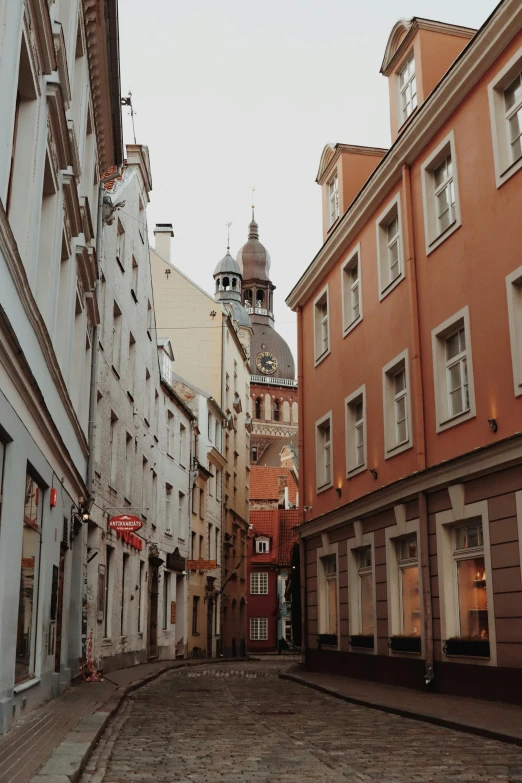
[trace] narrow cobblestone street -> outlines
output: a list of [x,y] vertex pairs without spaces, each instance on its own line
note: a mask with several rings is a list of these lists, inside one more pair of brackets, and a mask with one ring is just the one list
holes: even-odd
[[278,678],[278,671],[289,663],[283,659],[269,661],[213,665],[171,672],[138,691],[126,700],[93,753],[81,783],[126,783],[130,781],[164,783],[265,783],[335,781],[422,783],[522,781],[522,748],[353,705]]

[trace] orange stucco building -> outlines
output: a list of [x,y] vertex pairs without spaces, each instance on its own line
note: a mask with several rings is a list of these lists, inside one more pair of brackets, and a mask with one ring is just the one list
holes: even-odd
[[522,702],[522,81],[522,9],[518,0],[503,0],[479,31],[418,18],[397,22],[389,38],[380,72],[389,80],[392,147],[386,150],[341,144],[324,148],[317,180],[323,191],[324,244],[286,300],[298,314],[298,359],[301,541],[306,658],[309,668],[485,698]]

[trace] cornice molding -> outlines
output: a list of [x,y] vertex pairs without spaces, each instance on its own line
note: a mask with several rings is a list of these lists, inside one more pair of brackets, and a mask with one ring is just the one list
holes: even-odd
[[56,60],[52,29],[48,3],[44,0],[28,0],[27,5],[29,6],[32,19],[34,19],[36,36],[38,44],[38,52],[42,73],[49,76],[56,68]]
[[[346,144],[340,143],[333,145],[327,145],[323,151],[316,180],[318,184],[322,185],[325,179],[329,176],[334,165],[343,153],[348,153],[356,155],[378,156],[382,157],[387,153],[388,149]],[[331,154],[327,154],[329,149]]]
[[49,114],[48,115],[56,152],[58,168],[64,171],[72,163],[69,136],[69,131],[65,114],[65,108],[60,84],[48,81],[46,90],[48,107]]
[[56,55],[57,68],[60,80],[60,84],[62,89],[62,96],[65,109],[69,108],[71,100],[71,88],[70,84],[65,41],[62,26],[56,24],[54,35],[54,47]]
[[344,506],[315,519],[303,523],[299,527],[302,537],[316,535],[322,531],[343,525],[392,507],[415,497],[420,492],[433,491],[446,488],[450,485],[474,478],[518,463],[522,464],[522,432],[498,443],[477,449],[471,452],[412,475],[355,500]]
[[505,0],[462,52],[431,94],[412,116],[409,123],[372,174],[300,279],[286,298],[287,305],[293,310],[300,305],[304,305],[327,273],[352,243],[368,220],[388,196],[391,189],[400,181],[403,164],[412,164],[432,138],[488,69],[493,64],[516,34],[522,29],[522,6],[519,0]]
[[[21,259],[2,203],[0,201],[0,248],[17,292],[21,304],[38,341],[44,359],[65,411],[73,427],[74,432],[84,456],[88,457],[89,451],[87,439],[82,429],[68,393],[54,350],[47,328],[36,303]],[[34,381],[30,376],[25,379],[30,384]]]

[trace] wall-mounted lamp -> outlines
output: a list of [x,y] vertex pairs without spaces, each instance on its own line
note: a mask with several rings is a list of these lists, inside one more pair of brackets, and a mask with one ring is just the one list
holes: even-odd
[[496,433],[498,429],[498,425],[496,419],[494,418],[488,418],[488,423],[492,431],[492,432]]
[[312,506],[304,506],[303,509],[303,511],[310,511],[312,510]]
[[340,487],[336,487],[335,490],[339,498],[340,496],[341,498],[342,490]]
[[370,474],[372,475],[375,480],[376,478],[377,480],[378,476],[377,470],[372,468],[373,469],[369,469]]

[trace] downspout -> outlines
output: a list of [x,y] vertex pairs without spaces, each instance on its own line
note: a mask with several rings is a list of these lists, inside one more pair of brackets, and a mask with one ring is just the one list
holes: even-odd
[[[224,471],[222,471],[221,481],[222,485],[221,498],[222,498],[221,509],[221,580],[222,584],[221,588],[220,611],[220,656],[223,657],[224,653],[224,602],[225,598],[224,593],[224,588],[228,580],[224,581],[223,577],[225,569],[225,525],[226,519],[225,496],[225,480]],[[225,388],[226,384],[225,377],[225,354],[226,332],[226,321],[220,304],[222,319],[222,334],[221,357],[221,410],[225,412]],[[222,453],[224,454],[225,433],[223,427],[221,435],[221,445]],[[225,470],[229,468],[227,461]]]
[[[304,523],[305,487],[305,480],[304,429],[304,400],[303,377],[303,323],[302,306],[297,306],[298,366],[298,446],[299,474],[301,478],[302,490],[299,494],[298,517],[299,524]],[[301,622],[301,648],[306,662],[307,624],[306,581],[306,563],[304,542],[298,532],[300,563]]]
[[[412,369],[413,402],[415,429],[415,440],[417,444],[417,468],[419,472],[426,469],[426,438],[423,389],[418,294],[418,285],[415,254],[414,235],[413,204],[410,167],[405,163],[402,168],[402,181],[405,198],[405,249],[406,263],[408,270],[409,292],[412,328],[413,352],[411,365]],[[425,491],[418,492],[419,521],[420,531],[419,540],[420,568],[423,598],[425,653],[425,684],[429,685],[434,680],[433,657],[433,624],[431,582],[429,564],[427,499]]]

